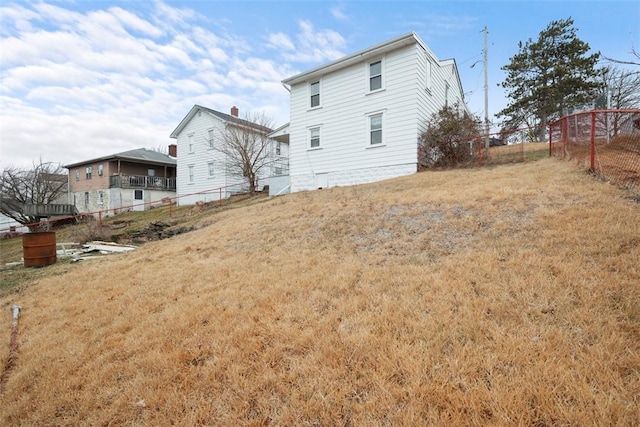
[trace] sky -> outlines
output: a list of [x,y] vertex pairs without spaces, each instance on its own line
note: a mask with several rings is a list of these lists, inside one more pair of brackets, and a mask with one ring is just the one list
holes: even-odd
[[489,119],[498,126],[495,114],[509,104],[500,85],[506,74],[501,70],[518,51],[518,43],[537,38],[551,21],[572,18],[579,38],[607,57],[630,61],[635,59],[630,49],[640,50],[640,0],[582,1],[315,1],[115,0],[54,0],[32,1],[0,0],[0,170],[9,167],[29,168],[36,161],[52,162],[64,165],[139,148],[164,149],[175,140],[168,137],[195,104],[228,113],[234,104],[243,113],[264,112],[273,118],[274,128],[289,121],[289,94],[281,83],[283,79],[414,30],[440,60],[453,58],[457,63],[467,104],[472,113],[484,118],[484,27],[488,29],[487,59]]

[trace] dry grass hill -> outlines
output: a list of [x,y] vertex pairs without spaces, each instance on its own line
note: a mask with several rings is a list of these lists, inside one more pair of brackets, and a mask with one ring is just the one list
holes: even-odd
[[481,169],[429,172],[375,184],[287,195],[203,218],[199,230],[144,245],[137,251],[66,266],[64,274],[42,278],[0,298],[0,363],[7,360],[11,325],[10,305],[21,304],[18,354],[0,397],[0,425],[72,426],[121,425],[141,426],[186,425],[406,426],[429,425],[636,426],[640,418],[640,205],[614,186],[599,182],[569,163],[546,159],[535,162]]

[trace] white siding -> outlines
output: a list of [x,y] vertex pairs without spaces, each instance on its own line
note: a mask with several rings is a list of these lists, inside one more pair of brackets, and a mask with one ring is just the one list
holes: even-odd
[[[201,201],[206,202],[218,200],[227,197],[227,186],[233,184],[228,178],[223,155],[209,146],[209,130],[214,129],[214,144],[220,142],[224,134],[224,121],[201,109],[186,125],[177,137],[177,196],[179,205],[189,205]],[[213,177],[209,176],[208,162],[214,162],[215,171]],[[189,182],[189,166],[193,166],[194,174],[193,182]],[[193,136],[193,149],[189,151],[189,135]]]
[[[223,144],[226,122],[220,118],[204,110],[200,110],[194,114],[177,136],[177,204],[182,205],[190,205],[200,201],[205,202],[215,201],[229,197],[233,193],[247,190],[248,185],[246,181],[230,173],[224,154],[210,146],[209,140],[210,130],[213,130],[214,145]],[[257,172],[257,190],[268,184],[267,179],[274,171],[277,164],[288,164],[287,158],[289,154],[288,144],[282,143],[280,156],[275,155],[276,141],[269,141],[268,158],[264,166]],[[214,171],[213,177],[209,172],[209,163],[213,163]],[[193,180],[190,180],[190,168],[193,168]],[[190,150],[190,136],[192,137]]]
[[[329,173],[329,186],[375,181],[375,175],[363,170],[398,170],[415,172],[417,160],[417,141],[419,134],[419,120],[418,93],[424,80],[421,74],[418,57],[422,52],[413,44],[388,53],[382,57],[374,57],[322,77],[321,108],[309,111],[308,81],[293,86],[291,92],[290,148],[290,168],[292,191],[298,191],[315,186],[315,180],[308,179],[309,175]],[[383,70],[384,90],[368,93],[368,64],[383,57]],[[383,131],[384,145],[374,146],[369,145],[369,128],[368,115],[376,112],[383,113]],[[314,126],[321,126],[320,149],[308,150],[308,129]],[[345,173],[359,169],[362,173]]]

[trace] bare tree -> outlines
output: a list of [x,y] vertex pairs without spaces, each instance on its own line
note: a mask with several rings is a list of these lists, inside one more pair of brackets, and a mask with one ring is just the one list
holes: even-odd
[[[640,105],[640,73],[636,71],[631,71],[612,66],[607,66],[602,71],[604,86],[604,90],[601,98],[599,99],[603,105],[598,105],[598,107],[603,108],[621,109],[630,108],[638,108]],[[607,94],[610,98],[607,106]]]
[[148,150],[152,151],[163,154],[168,155],[168,147],[169,146],[160,144],[155,147],[148,148],[150,149]]
[[628,61],[615,59],[608,57],[605,56],[605,60],[606,59],[614,63],[626,65],[631,65],[640,66],[640,52],[638,52],[633,45],[630,52],[632,56],[636,58],[636,60],[626,60]]
[[43,162],[41,158],[38,162],[33,161],[33,168],[21,168],[10,166],[3,170],[0,179],[0,213],[22,224],[32,224],[38,222],[40,218],[25,214],[24,209],[26,205],[49,204],[53,203],[67,192],[67,175],[61,165],[50,162]]
[[272,119],[262,112],[245,114],[242,118],[236,118],[226,124],[225,130],[220,142],[213,148],[224,155],[224,164],[228,174],[233,177],[246,181],[251,195],[255,192],[257,179],[260,175],[261,171],[270,165],[272,156],[272,141],[267,135],[272,132]]

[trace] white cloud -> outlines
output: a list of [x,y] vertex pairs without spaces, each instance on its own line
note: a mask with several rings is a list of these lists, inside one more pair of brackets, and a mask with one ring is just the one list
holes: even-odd
[[337,32],[329,29],[321,30],[315,29],[311,22],[304,20],[299,22],[300,31],[296,36],[295,48],[281,53],[282,57],[288,61],[306,63],[316,63],[333,60],[338,58],[344,56],[343,50],[346,45],[344,38]]
[[[169,135],[195,102],[227,113],[233,104],[244,110],[268,109],[279,123],[288,120],[288,94],[279,82],[293,73],[289,65],[260,57],[263,53],[242,37],[210,29],[204,17],[189,9],[171,7],[159,1],[130,10],[114,7],[100,10],[100,2],[85,12],[79,12],[56,5],[38,3],[28,6],[7,6],[2,9],[0,80],[0,166],[14,164],[27,167],[37,158],[66,164],[141,147],[154,147],[170,143]],[[335,43],[330,32],[324,31],[316,45]],[[307,47],[311,41],[307,33],[297,42]]]
[[285,34],[281,32],[277,33],[271,34],[268,37],[268,46],[275,49],[281,49],[289,51],[296,49],[294,45],[290,38]]
[[331,8],[330,11],[333,17],[338,20],[341,21],[347,21],[349,20],[349,16],[343,12],[342,7],[336,7],[338,6]]
[[109,11],[126,27],[151,37],[159,37],[163,35],[163,31],[159,28],[131,13],[120,8],[111,8]]

